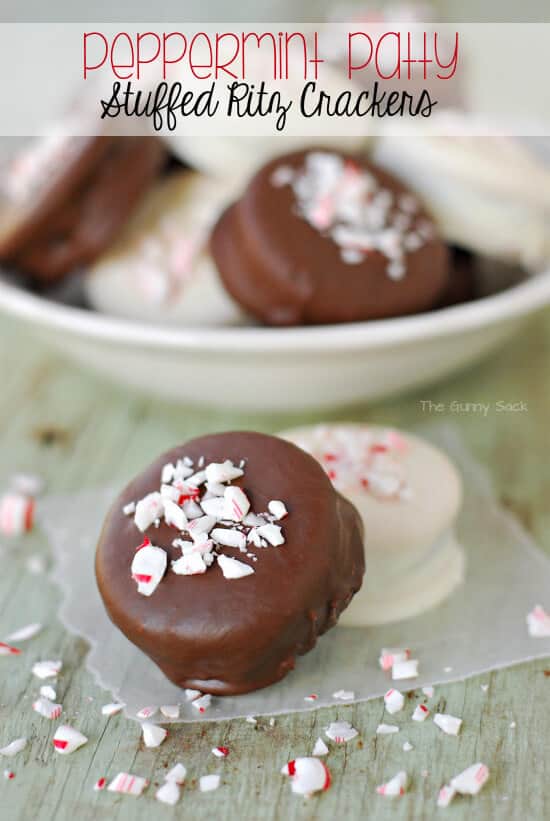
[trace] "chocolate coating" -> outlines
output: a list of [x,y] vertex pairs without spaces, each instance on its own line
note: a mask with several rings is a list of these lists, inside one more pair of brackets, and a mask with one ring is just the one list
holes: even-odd
[[[272,684],[285,676],[295,666],[295,657],[312,649],[318,637],[337,622],[338,616],[361,586],[364,569],[362,524],[354,507],[336,492],[320,465],[309,455],[287,441],[259,433],[235,432],[203,436],[164,454],[126,487],[109,512],[96,551],[96,574],[98,587],[110,618],[118,628],[159,666],[168,678],[180,686],[223,695],[243,693]],[[226,580],[216,562],[202,575],[180,576],[169,570],[150,598],[139,594],[130,572],[131,561],[142,538],[132,519],[122,513],[122,507],[159,488],[162,466],[186,456],[212,463],[230,459],[236,464],[246,458],[245,475],[231,484],[243,487],[255,512],[266,511],[269,500],[283,499],[290,514],[281,522],[286,542],[278,547],[250,548],[257,556],[256,563],[235,549],[223,547],[222,552],[252,565],[255,573],[240,579]],[[180,558],[181,552],[171,546],[176,532],[162,522],[158,529],[152,526],[146,533],[153,543],[166,549],[170,559]]]
[[[269,325],[321,324],[356,321],[402,315],[427,310],[436,305],[448,282],[449,254],[445,245],[436,235],[419,248],[406,254],[406,275],[397,281],[387,275],[388,258],[377,250],[370,251],[362,262],[350,265],[343,260],[338,246],[331,237],[324,235],[297,213],[295,195],[290,185],[275,186],[272,181],[275,169],[284,165],[296,169],[302,167],[308,151],[300,151],[274,160],[265,166],[253,177],[240,200],[227,209],[214,228],[211,237],[211,250],[223,281],[230,294],[249,311]],[[338,154],[346,161],[358,165],[373,175],[381,186],[396,196],[411,193],[398,180],[363,160],[350,155]],[[414,217],[414,225],[427,218],[427,214],[420,208]]]
[[66,163],[55,166],[34,192],[23,202],[15,204],[5,200],[0,203],[0,260],[44,283],[58,280],[77,266],[89,263],[109,244],[165,163],[166,153],[159,139],[152,137],[100,137],[71,137]]

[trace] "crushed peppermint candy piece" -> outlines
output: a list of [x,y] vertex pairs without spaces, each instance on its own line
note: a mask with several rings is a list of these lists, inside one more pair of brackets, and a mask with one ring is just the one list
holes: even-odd
[[343,701],[353,701],[355,698],[355,691],[347,691],[342,689],[334,692],[333,694],[333,698]]
[[0,749],[0,755],[7,757],[12,757],[16,755],[20,752],[26,747],[27,743],[27,738],[19,738],[14,740],[7,745]]
[[44,559],[41,555],[37,554],[33,554],[27,558],[25,564],[28,571],[34,575],[40,575],[44,573],[46,568],[46,563]]
[[109,703],[102,706],[101,711],[102,715],[110,717],[121,712],[124,708],[126,704],[120,703]]
[[434,695],[434,687],[432,686],[427,686],[422,688],[422,693],[428,697],[428,698],[432,698]]
[[229,748],[228,748],[224,746],[220,746],[212,748],[212,751],[213,755],[219,758],[224,758],[228,756],[229,754]]
[[15,773],[9,769],[5,769],[3,772],[4,778],[7,780],[13,780],[15,777]]
[[147,706],[142,708],[138,711],[136,715],[138,719],[148,719],[156,713],[158,708],[155,706]]
[[270,523],[261,526],[257,528],[258,535],[263,539],[265,539],[271,546],[278,546],[284,544],[285,540],[282,534],[282,530],[280,526]]
[[179,785],[172,781],[167,781],[156,791],[155,796],[156,800],[169,805],[174,806],[179,801],[181,793]]
[[437,802],[437,806],[441,808],[445,808],[449,806],[451,802],[454,798],[456,794],[456,790],[450,785],[444,785],[440,790],[438,796]]
[[408,741],[405,741],[402,748],[404,750],[402,751],[408,752],[413,750],[414,748],[412,744]]
[[97,791],[101,791],[105,789],[106,785],[106,778],[104,777],[100,777],[96,782],[94,785],[94,790]]
[[223,529],[225,528],[214,528],[210,534],[212,539],[219,544],[226,546],[242,549],[246,548],[246,538],[245,534],[238,530],[233,528]]
[[53,737],[52,743],[57,752],[61,754],[68,754],[72,753],[88,742],[88,738],[72,727],[68,725],[60,725],[57,729]]
[[394,664],[401,662],[406,661],[410,658],[410,650],[406,649],[394,649],[384,648],[381,652],[379,660],[379,663],[382,670],[387,671],[391,670]]
[[22,473],[17,473],[11,478],[10,483],[11,488],[16,492],[26,496],[35,497],[40,495],[44,488],[44,480],[39,476],[34,474]]
[[62,712],[62,704],[57,704],[44,697],[41,697],[32,703],[32,709],[42,716],[51,720],[51,719],[58,719]]
[[256,573],[250,565],[230,557],[220,554],[217,558],[219,567],[222,571],[223,575],[226,579],[238,579]]
[[[212,516],[217,520],[223,519],[224,513],[224,505],[225,503],[223,497],[218,496],[214,496],[211,498],[205,498],[201,500],[201,506],[205,514]],[[211,538],[216,538],[213,534]]]
[[318,698],[318,694],[314,693],[312,693],[304,697],[304,700],[309,702],[313,702],[317,700]]
[[20,649],[7,644],[3,642],[0,642],[0,656],[17,655],[21,653]]
[[282,501],[278,500],[273,500],[268,503],[268,512],[278,520],[282,519],[288,515],[288,511],[285,505]]
[[243,476],[244,472],[240,467],[236,467],[229,459],[222,463],[211,463],[206,466],[205,471],[207,481],[221,484],[232,481]]
[[405,661],[394,662],[392,666],[392,680],[400,680],[418,677],[418,660],[409,659]]
[[250,715],[248,715],[247,717],[246,715],[245,721],[248,723],[255,725],[257,724],[257,720],[254,716]]
[[179,575],[194,575],[206,573],[207,565],[203,556],[200,552],[185,553],[182,557],[176,560],[171,562],[171,568],[173,572]]
[[164,513],[164,502],[160,492],[152,492],[137,502],[135,507],[134,522],[137,528],[142,532],[148,529],[156,521],[162,517]]
[[379,735],[393,734],[399,732],[399,727],[396,725],[391,725],[382,723],[378,725],[376,730],[376,734]]
[[550,614],[547,613],[541,605],[536,605],[532,611],[526,615],[529,636],[536,638],[550,638]]
[[406,791],[408,783],[408,777],[406,771],[400,771],[389,781],[377,787],[376,792],[381,795],[388,797],[395,797],[404,795]]
[[123,506],[122,511],[124,515],[129,516],[134,514],[136,509],[136,504],[132,501]]
[[131,568],[131,573],[132,577],[137,583],[137,590],[140,595],[149,596],[153,594],[165,573],[167,564],[167,555],[166,551],[149,543],[137,550],[132,561]]
[[134,775],[128,773],[120,772],[110,783],[107,789],[111,792],[134,795],[138,796],[142,794],[143,790],[147,787],[149,782],[146,778]]
[[42,685],[39,689],[40,695],[54,702],[57,696],[56,691],[52,686],[48,685]]
[[185,697],[187,702],[192,701],[198,698],[202,695],[201,691],[189,688],[186,688],[184,692],[185,692]]
[[61,670],[62,666],[62,660],[43,660],[35,663],[32,668],[32,673],[40,679],[44,679],[57,676]]
[[337,721],[331,723],[325,730],[325,735],[330,739],[338,743],[345,743],[353,739],[358,735],[358,731],[347,721]]
[[159,725],[148,722],[144,722],[142,725],[142,735],[145,746],[152,748],[159,747],[164,741],[168,735],[168,731]]
[[180,713],[180,709],[179,705],[164,705],[159,708],[161,712],[166,718],[173,719],[177,719]]
[[220,775],[216,774],[201,776],[199,780],[199,788],[201,792],[207,792],[212,791],[218,789],[220,782]]
[[188,524],[188,521],[183,509],[173,501],[169,499],[164,499],[164,520],[167,525],[176,527],[180,531],[184,531]]
[[228,486],[224,493],[224,501],[223,518],[233,521],[241,522],[250,509],[250,503],[248,498],[242,489],[237,486]]
[[395,714],[403,709],[405,699],[402,693],[394,688],[388,690],[384,696],[385,707],[388,713]]
[[182,785],[185,781],[187,773],[186,767],[181,763],[177,763],[166,773],[165,778],[166,781],[170,781],[177,784]]
[[326,755],[330,751],[328,747],[323,740],[319,737],[316,742],[313,749],[312,756],[322,756]]
[[436,725],[446,734],[457,736],[461,730],[462,720],[451,715],[447,714],[436,713],[433,720]]
[[193,707],[199,711],[200,713],[204,713],[211,705],[212,698],[211,694],[204,694],[197,698],[191,702]]
[[21,628],[13,632],[6,637],[6,642],[20,642],[28,640],[37,635],[42,629],[42,624],[38,623],[32,623]]
[[308,797],[312,795],[316,792],[328,790],[331,784],[331,775],[326,765],[316,757],[302,757],[289,761],[281,770],[281,774],[289,776],[292,792],[301,795]]
[[216,522],[215,516],[204,515],[193,519],[188,523],[187,529],[194,541],[196,541],[199,537],[203,537],[203,534],[209,534]]
[[34,511],[35,502],[33,498],[19,493],[8,493],[0,497],[0,533],[9,536],[18,536],[33,529]]
[[412,720],[418,722],[422,722],[430,715],[430,711],[425,705],[421,704],[417,705],[412,715]]
[[458,775],[451,779],[450,784],[451,788],[462,794],[475,795],[479,792],[488,780],[490,773],[488,767],[482,763],[479,762],[472,765]]

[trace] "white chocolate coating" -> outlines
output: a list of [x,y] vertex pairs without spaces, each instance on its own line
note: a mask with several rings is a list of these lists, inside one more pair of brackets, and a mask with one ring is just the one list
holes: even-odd
[[345,424],[334,424],[308,427],[285,431],[280,434],[309,452],[322,464],[338,490],[355,505],[363,520],[365,529],[366,576],[362,587],[340,619],[339,624],[350,626],[384,623],[413,616],[443,600],[462,579],[463,556],[452,529],[462,501],[462,485],[458,473],[447,457],[434,446],[415,436],[376,426]]
[[182,325],[215,325],[242,324],[247,320],[242,310],[225,291],[207,248],[210,227],[235,194],[235,188],[192,171],[180,171],[172,174],[161,181],[146,196],[121,233],[116,243],[96,261],[87,274],[84,285],[87,298],[93,307],[102,312],[132,319]]
[[[529,265],[542,265],[550,256],[550,165],[544,162],[519,139],[488,132],[486,136],[471,136],[470,122],[466,115],[444,111],[421,123],[407,123],[407,136],[382,136],[376,143],[373,154],[374,161],[400,178],[424,201],[446,240],[471,251]],[[411,128],[418,132],[411,137]]]

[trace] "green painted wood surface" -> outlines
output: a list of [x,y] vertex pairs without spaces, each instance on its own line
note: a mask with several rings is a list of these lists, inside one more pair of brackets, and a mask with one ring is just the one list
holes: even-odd
[[[39,533],[32,534],[17,548],[4,547],[0,585],[0,637],[33,620],[48,625],[42,635],[27,644],[22,658],[0,658],[0,746],[21,735],[31,740],[21,755],[0,762],[17,773],[13,782],[0,778],[0,819],[83,821],[94,818],[149,820],[153,818],[222,819],[362,819],[489,818],[537,821],[550,818],[550,661],[536,662],[436,689],[436,705],[464,718],[463,733],[456,739],[444,735],[430,722],[414,725],[405,714],[392,717],[404,730],[395,736],[375,737],[375,728],[384,715],[380,699],[358,706],[340,706],[278,719],[272,729],[264,719],[254,726],[242,721],[179,726],[159,750],[142,749],[138,725],[118,716],[106,720],[99,711],[110,695],[94,686],[85,668],[86,644],[64,632],[56,619],[58,592],[54,584],[28,572],[25,561],[33,554],[48,555]],[[18,470],[29,470],[45,477],[49,491],[96,485],[107,480],[122,483],[161,450],[196,433],[238,426],[273,431],[285,425],[315,420],[315,416],[243,416],[223,410],[188,410],[127,393],[67,364],[34,341],[27,328],[2,319],[0,330],[0,370],[2,389],[0,404],[0,481]],[[550,553],[550,473],[548,466],[550,414],[550,311],[535,319],[512,343],[489,360],[433,388],[368,408],[356,408],[337,417],[411,426],[427,419],[425,400],[445,403],[447,410],[436,416],[454,421],[477,458],[488,464],[499,496]],[[278,770],[291,757],[309,753],[325,725],[338,717],[348,719],[360,730],[360,738],[329,753],[334,787],[308,802],[293,795]],[[34,659],[62,657],[65,666],[57,687],[65,718],[89,736],[90,742],[73,756],[58,756],[50,744],[55,725],[30,710],[40,685],[29,670]],[[180,803],[174,809],[155,802],[152,788],[141,799],[92,791],[96,779],[125,769],[158,781],[176,759],[185,762],[190,776]],[[440,784],[479,758],[491,767],[491,782],[476,799],[460,798],[447,810],[436,810],[435,801]],[[405,766],[413,777],[409,794],[394,801],[377,796],[374,787]],[[201,774],[221,772],[223,784],[217,792],[200,794],[195,781]],[[492,403],[489,413],[451,413],[452,401]],[[498,401],[528,402],[526,412],[496,412]],[[212,756],[210,747],[221,744],[231,747],[229,759],[220,762]],[[405,739],[415,746],[411,753],[401,751]]]

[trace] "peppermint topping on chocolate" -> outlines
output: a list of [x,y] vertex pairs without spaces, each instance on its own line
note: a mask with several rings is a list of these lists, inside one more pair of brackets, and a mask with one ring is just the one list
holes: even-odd
[[314,151],[306,155],[303,166],[299,170],[283,164],[276,167],[271,177],[271,184],[275,187],[291,186],[296,201],[295,212],[324,236],[328,237],[339,246],[341,258],[349,265],[362,263],[369,253],[379,252],[388,259],[386,273],[391,280],[399,281],[406,275],[406,254],[418,249],[435,235],[434,227],[427,219],[418,219],[419,203],[412,194],[396,194],[381,186],[376,177],[358,163],[330,152]]
[[[142,533],[152,526],[158,527],[162,519],[180,534],[173,540],[172,546],[181,550],[181,557],[171,562],[171,571],[178,575],[203,575],[216,559],[225,579],[239,579],[256,572],[251,565],[221,552],[222,547],[236,548],[254,562],[258,558],[247,550],[248,543],[258,548],[277,547],[285,543],[282,526],[275,523],[289,515],[286,506],[281,500],[270,500],[267,512],[259,514],[252,512],[249,498],[242,488],[230,483],[244,475],[245,459],[237,467],[232,461],[204,464],[204,459],[199,459],[196,464],[187,457],[174,464],[169,463],[162,467],[159,491],[154,491],[122,510],[125,515],[133,515],[136,528]],[[168,563],[168,554],[163,548],[156,546],[147,537],[137,546],[131,567],[131,574],[137,584],[139,594],[151,596],[164,576]]]

